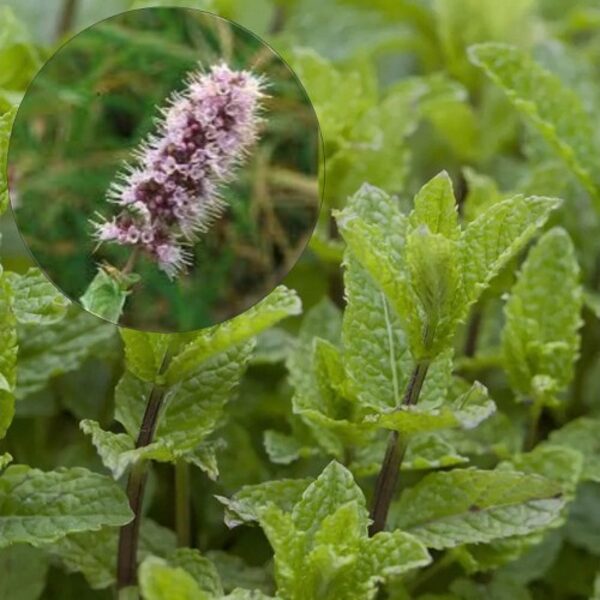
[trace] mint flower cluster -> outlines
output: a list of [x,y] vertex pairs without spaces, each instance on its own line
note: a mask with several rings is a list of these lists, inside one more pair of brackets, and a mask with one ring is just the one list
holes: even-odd
[[147,137],[134,153],[134,164],[127,164],[109,188],[108,199],[120,207],[120,213],[110,220],[104,218],[94,223],[96,239],[100,242],[111,242],[139,249],[156,261],[157,265],[172,279],[191,265],[190,246],[224,210],[225,203],[219,191],[222,185],[230,181],[258,137],[265,83],[263,78],[245,70],[237,71],[223,63],[213,66],[207,71],[197,71],[190,76],[184,91],[173,94],[161,112],[157,132]]

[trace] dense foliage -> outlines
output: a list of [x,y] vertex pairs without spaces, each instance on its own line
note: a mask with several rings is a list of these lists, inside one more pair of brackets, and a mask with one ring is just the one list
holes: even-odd
[[[600,85],[594,72],[600,58],[599,12],[595,1],[517,0],[381,0],[304,0],[248,3],[235,0],[163,2],[208,8],[253,28],[286,57],[304,82],[321,122],[327,173],[320,222],[308,250],[281,287],[246,313],[218,326],[183,335],[148,334],[109,326],[65,301],[26,257],[8,213],[3,220],[0,341],[0,599],[109,598],[117,586],[122,598],[349,600],[595,599],[600,597],[600,408],[597,382],[600,375],[600,187],[598,117]],[[0,123],[3,154],[15,109],[24,89],[53,44],[40,20],[32,22],[41,45],[5,7],[0,27]],[[76,15],[62,14],[60,34],[133,4],[118,0],[105,3],[82,2]],[[63,3],[45,2],[48,19],[57,22]],[[26,22],[29,3],[13,3]],[[6,181],[2,181],[2,210],[6,209]]]

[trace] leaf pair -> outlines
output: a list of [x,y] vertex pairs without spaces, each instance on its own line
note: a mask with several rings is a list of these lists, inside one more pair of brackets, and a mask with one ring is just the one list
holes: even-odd
[[221,499],[228,507],[230,524],[257,519],[274,549],[276,581],[280,595],[291,600],[306,598],[365,600],[376,597],[378,582],[428,563],[430,558],[424,546],[411,535],[399,531],[379,533],[371,538],[367,536],[368,517],[365,498],[348,470],[335,461],[328,465],[317,479],[309,484],[305,481],[270,482],[244,489],[231,500]]
[[[115,417],[125,427],[125,433],[114,433],[102,430],[97,422],[86,420],[81,423],[82,429],[90,435],[104,463],[118,479],[128,466],[142,459],[170,462],[182,459],[197,465],[215,478],[217,474],[214,443],[206,441],[223,420],[223,409],[241,379],[251,355],[256,335],[287,316],[298,314],[302,308],[296,293],[280,286],[267,298],[242,315],[227,322],[193,334],[169,335],[122,330],[121,334],[125,344],[126,372],[116,388]],[[165,388],[164,406],[153,441],[147,446],[135,449],[135,441],[139,432],[147,401],[153,386]]]
[[458,324],[464,320],[470,307],[509,260],[521,250],[559,204],[558,199],[518,196],[493,204],[463,229],[459,226],[455,200],[450,179],[446,173],[442,173],[425,185],[416,196],[413,211],[407,216],[401,213],[394,198],[371,186],[364,186],[349,202],[347,207],[337,215],[339,228],[352,253],[383,291],[402,324],[407,336],[409,348],[415,361],[430,361],[450,346]]

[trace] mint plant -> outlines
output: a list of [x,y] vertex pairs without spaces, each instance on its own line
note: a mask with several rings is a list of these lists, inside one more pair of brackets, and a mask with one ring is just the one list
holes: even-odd
[[[599,52],[593,3],[519,2],[508,12],[492,0],[421,2],[302,0],[285,8],[264,2],[270,22],[252,22],[295,66],[320,116],[327,164],[324,207],[309,251],[286,281],[246,313],[211,328],[183,334],[148,333],[113,327],[66,301],[35,267],[15,254],[9,214],[4,216],[0,309],[0,598],[99,598],[276,600],[348,599],[434,600],[597,599],[600,586],[599,340],[597,136],[593,126],[600,90],[594,74]],[[25,73],[36,72],[39,50],[10,16],[0,39],[0,62],[18,56]],[[3,160],[15,106],[28,80],[19,73],[0,69],[0,140]],[[250,17],[234,3],[213,1],[190,3],[242,21]],[[266,176],[281,193],[307,184],[278,170]],[[154,37],[131,41],[141,57]],[[332,29],[333,15],[344,22],[344,35]]]

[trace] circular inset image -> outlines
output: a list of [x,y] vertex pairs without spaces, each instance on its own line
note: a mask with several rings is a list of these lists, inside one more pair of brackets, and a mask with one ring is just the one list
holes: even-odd
[[27,91],[16,116],[9,147],[10,198],[20,232],[37,262],[58,288],[89,311],[120,325],[152,331],[187,331],[209,326],[237,315],[267,295],[291,269],[306,246],[317,219],[320,201],[318,178],[321,140],[316,115],[303,87],[285,62],[264,42],[240,26],[204,11],[175,8],[149,8],[123,13],[95,25],[71,39],[44,66]]

